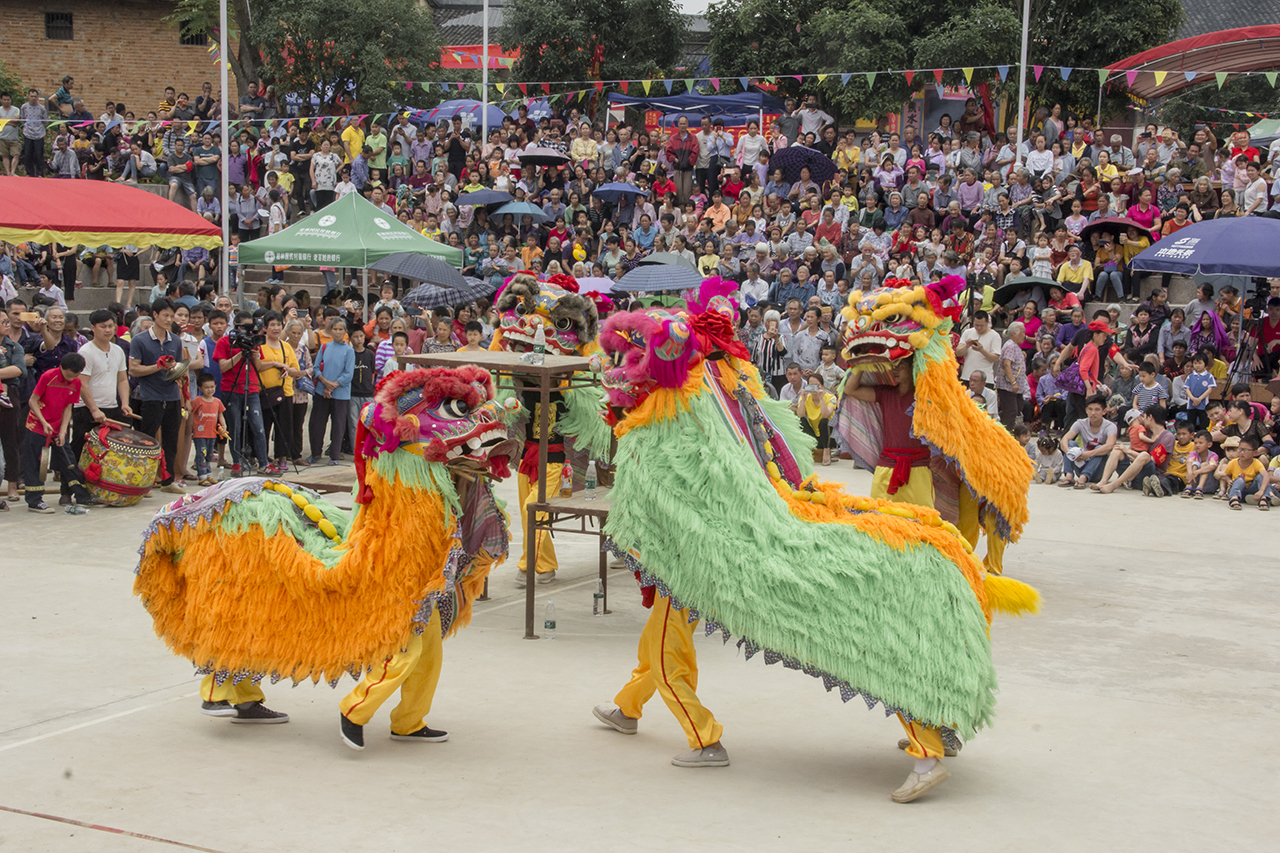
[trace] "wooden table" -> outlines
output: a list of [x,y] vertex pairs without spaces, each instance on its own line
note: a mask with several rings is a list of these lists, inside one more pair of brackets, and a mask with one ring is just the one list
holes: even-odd
[[[594,377],[576,374],[589,372],[590,360],[586,357],[545,355],[542,365],[528,364],[521,361],[521,354],[507,351],[475,351],[400,356],[401,362],[419,366],[442,367],[479,366],[494,375],[533,381],[540,395],[539,419],[538,486],[537,501],[529,506],[526,527],[528,533],[525,544],[527,573],[525,623],[525,639],[539,639],[535,631],[536,542],[538,530],[583,533],[590,533],[589,524],[596,519],[602,547],[600,553],[600,577],[605,584],[607,605],[607,562],[603,548],[604,538],[603,529],[609,506],[607,490],[598,490],[597,500],[587,501],[579,496],[568,498],[547,495],[546,484],[550,399],[553,388],[590,386],[597,383]],[[580,518],[580,526],[576,528],[553,527],[560,519]],[[543,522],[537,521],[539,512],[547,516]]]

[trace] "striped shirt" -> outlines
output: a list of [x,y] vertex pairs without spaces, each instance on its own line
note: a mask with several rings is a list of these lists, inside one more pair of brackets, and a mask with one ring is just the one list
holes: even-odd
[[1160,401],[1168,402],[1169,396],[1168,391],[1156,381],[1150,388],[1139,382],[1134,388],[1133,408],[1141,412]]

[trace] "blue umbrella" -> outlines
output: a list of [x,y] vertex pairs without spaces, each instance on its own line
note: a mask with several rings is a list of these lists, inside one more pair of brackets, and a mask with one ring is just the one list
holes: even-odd
[[408,311],[417,311],[441,307],[463,305],[481,297],[493,294],[501,285],[501,281],[466,277],[461,288],[444,287],[430,283],[424,283],[414,288],[400,300],[403,307]]
[[493,204],[504,204],[513,200],[513,196],[505,192],[488,189],[460,194],[457,200],[457,205],[483,206]]
[[550,221],[550,217],[538,206],[529,202],[519,201],[512,201],[503,205],[492,212],[491,216],[498,217],[504,214],[513,214],[514,218],[517,223],[521,222],[521,217],[525,215],[531,216],[534,223],[539,223]]
[[1188,226],[1154,243],[1131,261],[1133,270],[1188,275],[1229,275],[1259,277],[1280,277],[1280,256],[1275,249],[1280,243],[1280,220],[1267,217],[1249,216],[1208,220]]
[[[548,100],[544,99],[539,99],[528,103],[528,116],[532,121],[537,122],[544,118],[549,118],[553,115],[553,111]],[[518,108],[512,110],[509,114],[511,118],[518,118]]]
[[612,182],[603,184],[592,192],[593,196],[600,198],[603,203],[615,203],[622,195],[645,196],[645,192],[632,184],[621,182]]
[[621,277],[615,285],[615,289],[634,293],[645,292],[679,291],[699,287],[704,278],[697,272],[682,265],[668,264],[640,265]]
[[[444,102],[432,109],[426,111],[426,117],[435,124],[442,120],[450,120],[456,115],[461,118],[465,130],[477,130],[481,128],[483,102],[472,99],[457,99]],[[502,110],[491,104],[488,108],[488,124],[490,128],[501,127],[505,115]]]

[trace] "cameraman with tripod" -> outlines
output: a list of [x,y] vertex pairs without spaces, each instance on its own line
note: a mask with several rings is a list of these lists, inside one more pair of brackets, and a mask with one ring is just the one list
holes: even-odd
[[259,393],[260,386],[259,375],[262,365],[256,349],[266,341],[254,316],[239,315],[234,330],[217,341],[213,354],[221,372],[220,389],[225,396],[233,462],[232,475],[236,477],[242,476],[244,469],[242,455],[246,426],[253,442],[259,472],[265,476],[280,473],[270,467]]
[[290,462],[300,456],[300,452],[292,446],[293,426],[293,382],[302,376],[296,354],[292,346],[281,338],[284,327],[284,317],[277,311],[268,311],[263,318],[265,325],[265,342],[257,348],[261,372],[259,377],[261,384],[260,396],[264,419],[264,439],[269,439],[273,425],[275,434],[275,457],[274,468],[278,474],[286,471]]

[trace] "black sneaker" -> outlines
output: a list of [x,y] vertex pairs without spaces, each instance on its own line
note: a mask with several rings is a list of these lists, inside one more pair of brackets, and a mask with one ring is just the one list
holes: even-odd
[[216,717],[234,717],[238,714],[236,710],[228,701],[210,701],[206,700],[202,702],[201,711],[203,714]]
[[356,750],[364,750],[363,726],[355,724],[340,713],[340,720],[341,734],[343,742],[350,747]]
[[286,723],[290,720],[286,713],[273,711],[258,701],[234,705],[235,715],[230,721],[234,723],[252,723],[269,724]]
[[68,494],[64,494],[60,496],[59,501],[59,506],[70,506],[72,503],[72,496]]
[[390,736],[392,740],[422,742],[430,742],[434,743],[448,741],[448,733],[444,731],[436,730],[424,725],[422,728],[410,734],[403,735],[392,732]]

